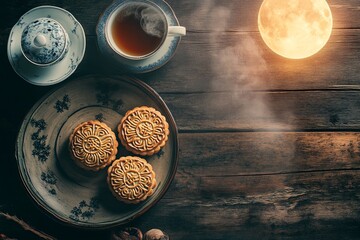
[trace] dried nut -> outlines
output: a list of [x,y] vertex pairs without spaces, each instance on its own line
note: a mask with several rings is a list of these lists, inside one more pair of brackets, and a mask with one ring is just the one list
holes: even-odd
[[166,233],[159,229],[152,229],[148,231],[147,231],[144,236],[144,240],[168,240],[170,239],[168,235]]
[[132,227],[131,227],[118,231],[113,231],[112,235],[111,236],[111,240],[141,240],[143,239],[143,235],[140,229]]

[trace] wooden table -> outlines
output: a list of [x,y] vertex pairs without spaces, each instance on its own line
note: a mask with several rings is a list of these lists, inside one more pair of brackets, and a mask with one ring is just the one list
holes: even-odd
[[[328,0],[334,19],[334,30],[328,43],[317,55],[301,60],[291,60],[280,57],[267,48],[260,36],[257,26],[257,13],[262,0],[167,0],[175,11],[181,24],[187,27],[188,33],[183,39],[174,58],[160,70],[135,76],[153,87],[163,98],[172,112],[179,128],[180,150],[178,171],[168,191],[155,207],[128,225],[139,227],[144,231],[154,228],[164,229],[174,239],[359,239],[360,229],[360,51],[360,5],[358,0]],[[0,27],[1,110],[0,125],[2,135],[0,156],[0,209],[22,219],[34,227],[60,239],[107,239],[110,230],[100,231],[85,231],[63,225],[53,220],[33,204],[22,185],[14,156],[14,142],[23,117],[35,102],[54,87],[39,87],[28,84],[15,74],[8,61],[6,52],[7,40],[11,29],[21,15],[33,7],[46,4],[55,5],[69,10],[83,24],[87,37],[87,46],[85,58],[71,79],[90,74],[121,75],[121,69],[101,65],[101,55],[97,52],[95,28],[99,15],[112,1],[83,0],[73,1],[39,0],[27,1],[13,0],[2,3]],[[32,239],[33,235],[23,231],[15,224],[0,218],[0,232],[13,238]]]

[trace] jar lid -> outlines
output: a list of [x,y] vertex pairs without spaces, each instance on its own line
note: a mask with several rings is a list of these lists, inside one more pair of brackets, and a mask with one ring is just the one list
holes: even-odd
[[62,57],[66,51],[67,45],[67,40],[66,33],[61,25],[56,21],[50,18],[39,18],[27,25],[22,33],[21,42],[21,47],[24,55],[27,59],[36,64],[49,64],[54,62]]

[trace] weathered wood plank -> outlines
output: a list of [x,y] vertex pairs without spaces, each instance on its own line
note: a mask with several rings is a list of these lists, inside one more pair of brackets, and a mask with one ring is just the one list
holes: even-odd
[[360,70],[358,66],[360,53],[360,30],[336,30],[327,45],[318,53],[310,58],[299,60],[291,60],[278,56],[266,47],[258,33],[249,33],[243,34],[238,32],[224,33],[189,33],[182,41],[175,56],[166,66],[155,72],[140,76],[160,91],[182,92],[203,91],[221,91],[270,89],[275,90],[320,89],[360,89],[359,80]]
[[[189,31],[213,31],[221,28],[228,31],[258,31],[257,24],[257,16],[262,0],[241,0],[237,1],[229,0],[204,0],[200,1],[184,0],[181,1],[173,0],[166,1],[172,6],[181,24],[188,27]],[[22,15],[29,10],[40,5],[53,5],[61,7],[71,12],[82,24],[87,34],[91,35],[95,35],[95,27],[100,15],[112,1],[110,0],[103,1],[89,0],[85,4],[81,1],[61,0],[63,1],[53,0],[45,0],[30,1],[14,0],[6,4],[5,10],[6,14],[1,14],[3,18],[0,24],[0,29],[5,28],[11,28]],[[334,28],[338,29],[347,28],[351,29],[360,27],[360,11],[357,0],[331,0],[329,3],[334,19]]]
[[2,20],[0,23],[0,29],[5,29],[10,30],[13,26],[18,21],[21,16],[31,9],[38,6],[45,5],[51,5],[60,7],[65,9],[72,13],[77,20],[81,23],[87,35],[95,35],[95,27],[100,15],[112,1],[110,0],[101,1],[91,0],[84,2],[85,1],[57,0],[43,0],[31,1],[16,0],[7,2],[5,6],[1,10],[3,14],[1,14]]
[[[321,51],[316,55],[308,59],[294,61],[277,56],[265,47],[262,41],[256,33],[252,33],[244,35],[236,33],[227,33],[223,35],[220,42],[211,42],[208,38],[209,34],[197,33],[191,33],[183,39],[173,59],[159,70],[146,74],[136,76],[145,81],[160,92],[181,92],[185,93],[192,92],[259,90],[341,89],[360,89],[359,81],[360,69],[358,65],[360,53],[360,30],[338,30],[332,38],[331,42]],[[100,64],[107,58],[99,54],[95,37],[88,37],[86,54],[83,61],[75,73],[77,75],[93,73],[98,74],[123,74],[125,69],[113,64]],[[7,35],[0,43],[3,54],[0,59],[1,66],[5,66],[1,79],[10,78],[15,82],[24,81],[14,73],[6,56]],[[246,45],[254,48],[257,52],[248,51]],[[224,46],[229,50],[223,50]],[[221,61],[217,62],[220,57]]]
[[[209,91],[258,90],[278,90],[317,89],[360,89],[359,80],[360,70],[358,66],[360,51],[360,29],[347,28],[345,29],[335,29],[329,43],[316,55],[307,59],[299,60],[289,60],[276,55],[265,46],[258,32],[243,32],[236,30],[191,31],[184,37],[174,58],[167,65],[154,72],[138,76],[160,92],[186,92]],[[97,48],[96,37],[88,35],[86,56],[76,73],[119,74],[124,73],[124,69],[120,66],[108,64],[98,64],[106,59],[99,54]],[[3,50],[3,54],[0,60],[1,65],[9,66],[5,49],[10,28],[3,27],[0,33],[0,46]],[[0,73],[4,76],[12,76],[12,68],[5,68],[5,72]],[[16,81],[21,80],[15,74]],[[6,21],[1,24],[10,23]],[[76,3],[74,7],[79,7]],[[75,4],[67,4],[71,6]]]
[[[184,94],[160,93],[172,112],[180,131],[198,131],[202,132],[211,131],[310,131],[314,130],[319,131],[358,131],[360,124],[360,91],[289,91],[269,92],[217,92]],[[12,131],[15,136],[23,117],[33,104],[51,88],[42,88],[31,86],[23,81],[13,82],[7,92],[2,95],[3,101],[13,103],[3,105],[3,114],[0,118],[5,131]],[[11,89],[16,89],[20,86],[24,86],[15,95]],[[28,95],[26,102],[18,96]]]
[[[160,92],[181,92],[185,93],[192,92],[262,90],[341,89],[347,90],[352,89],[360,89],[359,81],[360,69],[358,65],[360,53],[360,30],[350,30],[336,30],[329,42],[319,53],[307,59],[299,60],[289,60],[276,55],[265,46],[258,33],[252,33],[242,34],[238,32],[224,33],[219,33],[217,40],[212,40],[213,33],[189,33],[182,41],[175,56],[164,66],[160,70],[136,76],[145,81]],[[99,61],[107,60],[105,56],[101,56],[98,51],[95,37],[89,37],[86,56],[77,73],[90,73],[121,74],[125,72],[121,66],[111,63],[99,65]]]
[[[345,239],[358,239],[360,232],[360,190],[359,101],[360,11],[358,0],[329,0],[334,18],[334,30],[330,41],[320,53],[308,59],[296,61],[289,60],[276,56],[263,43],[257,31],[256,19],[261,0],[206,0],[202,1],[184,0],[169,0],[182,24],[188,28],[188,35],[183,38],[176,55],[167,65],[155,72],[137,76],[159,91],[173,113],[180,129],[180,164],[174,181],[164,198],[146,214],[131,224],[146,230],[156,227],[168,231],[172,239]],[[31,106],[53,87],[37,87],[26,83],[13,72],[6,58],[6,42],[11,28],[22,14],[33,7],[44,4],[56,5],[71,11],[83,25],[88,38],[87,56],[72,78],[91,73],[101,74],[106,73],[118,75],[123,71],[114,71],[107,65],[101,67],[103,59],[97,55],[95,29],[98,17],[111,1],[90,1],[49,0],[25,1],[15,0],[6,2],[6,6],[0,9],[2,18],[0,22],[0,50],[1,80],[9,80],[1,95],[2,111],[0,128],[5,140],[2,144],[4,149],[12,149],[21,120]],[[53,222],[40,210],[32,205],[23,188],[19,178],[14,178],[17,168],[12,151],[2,151],[2,163],[0,187],[3,193],[0,205],[40,229],[61,239],[107,239],[107,231],[94,232],[78,230]],[[327,131],[354,131],[350,132],[291,132],[304,130]],[[7,225],[0,222],[0,232],[8,230]],[[29,239],[29,234],[11,236]],[[244,132],[240,131],[268,131],[264,132]]]
[[[165,197],[151,212],[138,221],[148,226],[157,219],[162,219],[163,228],[173,230],[172,234],[181,239],[192,237],[192,239],[225,239],[237,238],[246,239],[261,238],[265,236],[282,237],[286,239],[333,238],[344,237],[354,239],[359,235],[360,199],[359,189],[360,185],[359,170],[351,171],[359,166],[358,133],[241,133],[237,134],[181,134],[180,142],[182,147],[180,153],[181,159],[178,172],[172,185]],[[183,231],[175,225],[179,218],[188,226],[189,232]],[[181,212],[191,212],[196,214],[186,215]],[[213,152],[209,145],[214,146]]]
[[[228,30],[253,31],[258,31],[257,22],[258,12],[262,2],[262,0],[241,0],[237,1],[227,0],[205,0],[193,2],[190,0],[184,0],[180,1],[174,0],[167,0],[174,9],[181,23],[188,27],[191,30],[213,31],[220,28]],[[357,0],[344,1],[340,0],[329,0],[328,2],[332,12],[334,25],[334,28],[359,28],[360,24],[359,20],[360,14],[359,4]]]
[[163,229],[171,229],[172,236],[177,239],[256,239],[282,237],[286,239],[306,239],[315,238],[338,239],[343,237],[355,240],[359,233],[360,201],[359,189],[360,180],[358,171],[343,171],[345,172],[315,173],[267,176],[245,176],[213,177],[199,177],[194,175],[185,180],[185,176],[175,177],[175,184],[155,208],[146,215],[141,218],[138,222],[150,228],[152,221],[161,221]]
[[355,130],[359,128],[360,120],[360,92],[356,91],[288,91],[286,92],[225,92],[182,94],[161,94],[174,116],[180,131],[276,131],[282,130],[287,131],[320,130]]
[[348,132],[330,132],[326,133],[316,132],[302,132],[298,133],[284,132],[274,132],[248,133],[245,132],[241,133],[214,133],[192,134],[180,134],[180,164],[178,170],[178,175],[204,177],[238,176],[259,175],[293,174],[304,172],[331,171],[360,169],[360,133]]
[[[360,156],[359,139],[360,133],[226,133],[216,134],[180,134],[180,160],[178,170],[172,185],[161,201],[151,210],[129,225],[139,227],[145,231],[154,227],[166,230],[173,239],[252,239],[267,236],[297,239],[322,238],[337,239],[341,236],[348,239],[356,239],[359,233],[360,205],[360,181],[359,160]],[[10,200],[14,197],[21,198],[24,204],[12,207],[21,218],[32,223],[37,228],[62,239],[73,239],[86,236],[92,239],[109,234],[105,231],[92,232],[77,230],[54,223],[37,208],[29,208],[30,201],[19,182],[15,180],[11,193],[6,199]],[[11,202],[7,202],[6,208],[11,208]],[[3,171],[5,176],[12,171]],[[9,162],[11,169],[15,162]],[[36,216],[37,221],[30,221]]]
[[[360,203],[360,176],[359,171],[340,171],[332,172],[303,173],[284,175],[209,177],[203,177],[195,175],[185,175],[177,174],[174,181],[169,190],[156,206],[127,226],[137,226],[145,231],[153,228],[160,228],[168,232],[172,239],[216,240],[229,239],[271,239],[275,238],[288,239],[357,239],[359,235]],[[82,231],[59,225],[54,226],[45,216],[39,215],[40,221],[36,222],[37,229],[46,229],[48,233],[60,239],[77,239],[86,236],[92,239],[102,236],[107,236],[105,232]],[[28,210],[24,212],[26,220],[38,215],[35,210]]]

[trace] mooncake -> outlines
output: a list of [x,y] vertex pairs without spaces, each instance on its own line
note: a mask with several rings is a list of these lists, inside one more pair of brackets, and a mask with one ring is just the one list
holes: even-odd
[[151,107],[141,106],[143,107],[137,107],[131,110],[129,110],[121,120],[118,126],[118,135],[121,142],[124,147],[129,151],[135,154],[143,156],[149,156],[159,152],[161,148],[165,145],[168,139],[169,131],[169,125],[166,120],[166,119],[160,112],[155,109]]
[[96,120],[91,120],[80,124],[74,129],[70,137],[70,142],[69,146],[71,155],[77,165],[85,169],[90,170],[97,171],[110,165],[115,158],[118,151],[118,144],[115,133],[106,124]]
[[143,201],[153,194],[156,184],[155,173],[152,167],[145,159],[135,156],[125,156],[127,157],[122,157],[114,161],[108,169],[107,182],[112,193],[117,199],[125,203],[131,203],[135,204]]

